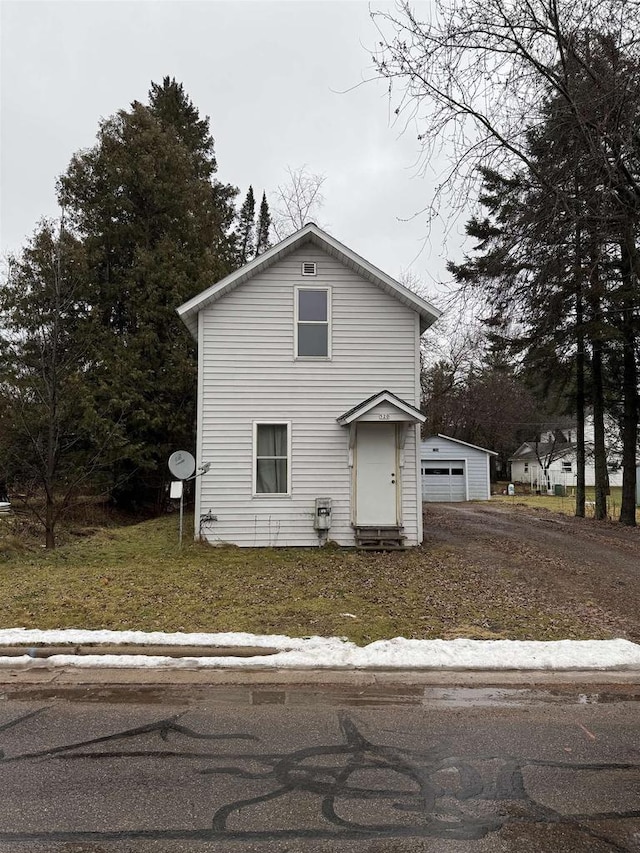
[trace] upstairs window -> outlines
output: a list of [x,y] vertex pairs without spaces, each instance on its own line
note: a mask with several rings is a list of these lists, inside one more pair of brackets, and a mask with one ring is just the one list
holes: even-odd
[[572,473],[572,462],[570,461],[563,461],[562,464],[562,472],[565,473]]
[[301,358],[330,358],[330,293],[328,288],[301,288],[296,288],[296,347],[295,356]]
[[280,495],[290,494],[290,422],[262,423],[255,422],[254,427],[254,494],[259,495],[267,494]]

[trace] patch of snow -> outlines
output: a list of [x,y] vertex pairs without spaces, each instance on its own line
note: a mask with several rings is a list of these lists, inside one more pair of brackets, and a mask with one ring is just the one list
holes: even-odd
[[287,648],[302,641],[279,635],[259,635],[238,632],[218,633],[150,632],[127,630],[123,631],[71,629],[45,630],[18,628],[0,629],[0,646],[41,644],[54,645],[64,644],[81,645],[101,644],[118,645],[142,645],[242,646]]
[[[0,646],[60,645],[67,644],[87,646],[91,644],[226,647],[270,647],[278,650],[275,654],[246,657],[227,656],[178,658],[159,656],[126,654],[126,647],[121,655],[90,655],[54,655],[46,659],[47,666],[97,667],[254,668],[485,670],[611,670],[640,669],[640,645],[621,639],[602,641],[530,641],[457,639],[453,640],[410,640],[401,637],[374,642],[364,647],[340,638],[293,638],[281,635],[257,635],[245,633],[174,633],[131,631],[40,630],[18,628],[0,630]],[[31,662],[35,665],[46,665],[42,660],[36,662],[28,655],[0,658],[0,666]]]

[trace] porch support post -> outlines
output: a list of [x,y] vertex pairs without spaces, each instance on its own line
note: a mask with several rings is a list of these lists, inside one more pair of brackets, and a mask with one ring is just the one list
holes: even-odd
[[397,437],[399,453],[399,467],[403,468],[405,464],[405,447],[409,424],[408,422],[402,422],[397,425]]
[[349,427],[349,441],[348,446],[349,450],[348,459],[348,463],[349,467],[353,468],[354,464],[354,450],[356,438],[356,422],[352,422]]

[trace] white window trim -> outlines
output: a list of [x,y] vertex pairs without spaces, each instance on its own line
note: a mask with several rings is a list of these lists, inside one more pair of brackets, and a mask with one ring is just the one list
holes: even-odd
[[[291,420],[263,419],[263,420],[253,420],[252,451],[252,497],[262,499],[275,499],[291,497],[291,459],[292,435]],[[259,425],[286,425],[287,429],[287,492],[257,492],[257,433]]]
[[[308,361],[323,361],[331,360],[332,356],[332,299],[331,288],[326,285],[318,285],[295,286],[294,291],[294,356],[295,360]],[[315,291],[325,291],[327,294],[327,356],[302,356],[298,355],[298,338],[299,292],[304,290]],[[317,325],[324,325],[325,321],[302,321],[306,323],[313,323]]]

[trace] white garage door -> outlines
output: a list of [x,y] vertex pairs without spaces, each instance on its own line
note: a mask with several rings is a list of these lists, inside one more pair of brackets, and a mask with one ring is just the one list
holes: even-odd
[[421,464],[422,482],[422,501],[466,501],[466,488],[465,461],[429,460],[422,460]]

